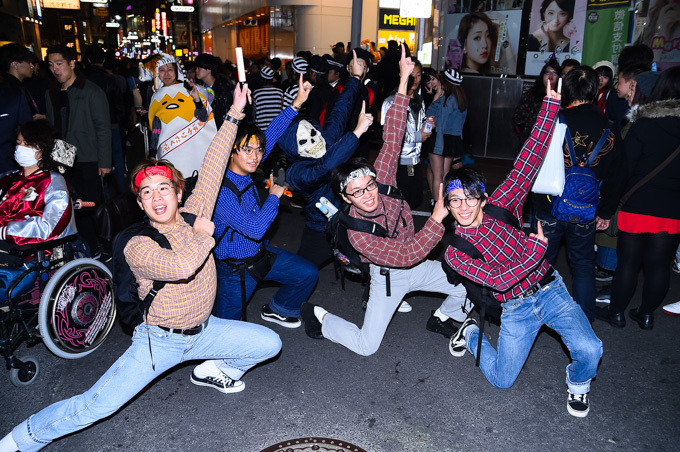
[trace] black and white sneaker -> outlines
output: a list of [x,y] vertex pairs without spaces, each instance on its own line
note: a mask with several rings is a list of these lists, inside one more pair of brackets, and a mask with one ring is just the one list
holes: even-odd
[[447,320],[443,321],[438,317],[434,315],[436,311],[433,310],[431,315],[428,319],[426,325],[426,329],[429,331],[440,334],[448,339],[452,337],[459,330],[454,323],[453,319],[449,318]]
[[207,376],[203,378],[197,377],[193,371],[190,380],[194,385],[211,387],[225,394],[240,392],[245,389],[245,382],[238,380],[234,380],[224,373],[222,372],[215,376]]
[[276,323],[287,328],[296,328],[301,326],[301,322],[299,318],[295,317],[288,317],[280,315],[272,311],[268,305],[269,304],[265,304],[262,309],[261,314],[261,318],[266,321]]
[[575,394],[568,390],[568,398],[567,409],[569,414],[576,417],[586,417],[589,412],[589,398],[588,393],[584,394]]
[[597,291],[596,294],[596,301],[597,303],[608,304],[610,303],[611,291],[611,286],[608,286]]
[[451,354],[455,357],[460,357],[464,356],[465,352],[467,351],[465,335],[469,327],[477,325],[476,321],[472,318],[468,317],[464,322],[456,334],[451,337],[449,345],[449,350]]
[[600,268],[601,267],[596,267],[595,278],[598,281],[612,281],[614,272]]

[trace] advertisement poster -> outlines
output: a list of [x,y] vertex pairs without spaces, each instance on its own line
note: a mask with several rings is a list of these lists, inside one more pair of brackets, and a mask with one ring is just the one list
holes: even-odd
[[587,0],[534,0],[532,4],[529,32],[527,39],[527,54],[525,68],[525,75],[538,75],[544,65],[554,54],[560,63],[569,57],[581,61],[582,56]]
[[584,35],[584,41],[589,44],[583,47],[582,63],[591,66],[602,60],[610,61],[616,65],[619,54],[626,44],[629,33],[629,2],[625,0],[589,0]]
[[[455,68],[465,73],[492,74],[500,74],[515,75],[517,71],[517,55],[522,17],[522,9],[510,9],[499,11],[483,11],[486,5],[480,1],[476,12],[469,12],[468,3],[460,5],[451,5],[447,16],[446,31],[446,68]],[[462,10],[463,12],[450,13]]]
[[680,64],[680,0],[650,0],[649,8],[647,12],[646,23],[642,36],[641,43],[648,45],[652,48],[659,70]]

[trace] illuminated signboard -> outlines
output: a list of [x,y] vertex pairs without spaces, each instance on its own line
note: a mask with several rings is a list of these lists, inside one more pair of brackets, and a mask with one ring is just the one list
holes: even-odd
[[390,30],[410,30],[415,31],[417,19],[412,17],[403,17],[399,15],[399,9],[389,9],[381,8],[379,14],[380,20],[379,25],[379,29]]
[[165,11],[164,10],[161,14],[161,18],[162,28],[163,35],[167,37],[167,15]]
[[76,10],[80,9],[80,0],[42,0],[42,8],[68,9],[72,9]]

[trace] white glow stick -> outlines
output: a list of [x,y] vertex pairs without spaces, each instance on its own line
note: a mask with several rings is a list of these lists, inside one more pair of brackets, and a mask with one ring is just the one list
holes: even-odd
[[557,91],[557,93],[561,93],[562,83],[562,79],[561,76],[558,80]]
[[236,56],[237,67],[238,73],[238,77],[240,82],[246,82],[245,68],[243,58],[243,52],[241,47],[237,47],[235,48]]

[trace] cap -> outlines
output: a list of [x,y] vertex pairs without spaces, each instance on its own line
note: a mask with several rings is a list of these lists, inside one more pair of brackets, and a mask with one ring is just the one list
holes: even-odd
[[308,64],[306,60],[301,57],[297,57],[293,59],[292,66],[294,71],[299,74],[303,74],[307,72]]
[[260,74],[263,79],[268,80],[272,80],[274,76],[274,71],[270,68],[266,66],[263,66],[260,70]]
[[463,79],[462,75],[457,71],[452,68],[445,71],[444,75],[448,82],[449,82],[454,85],[460,85]]

